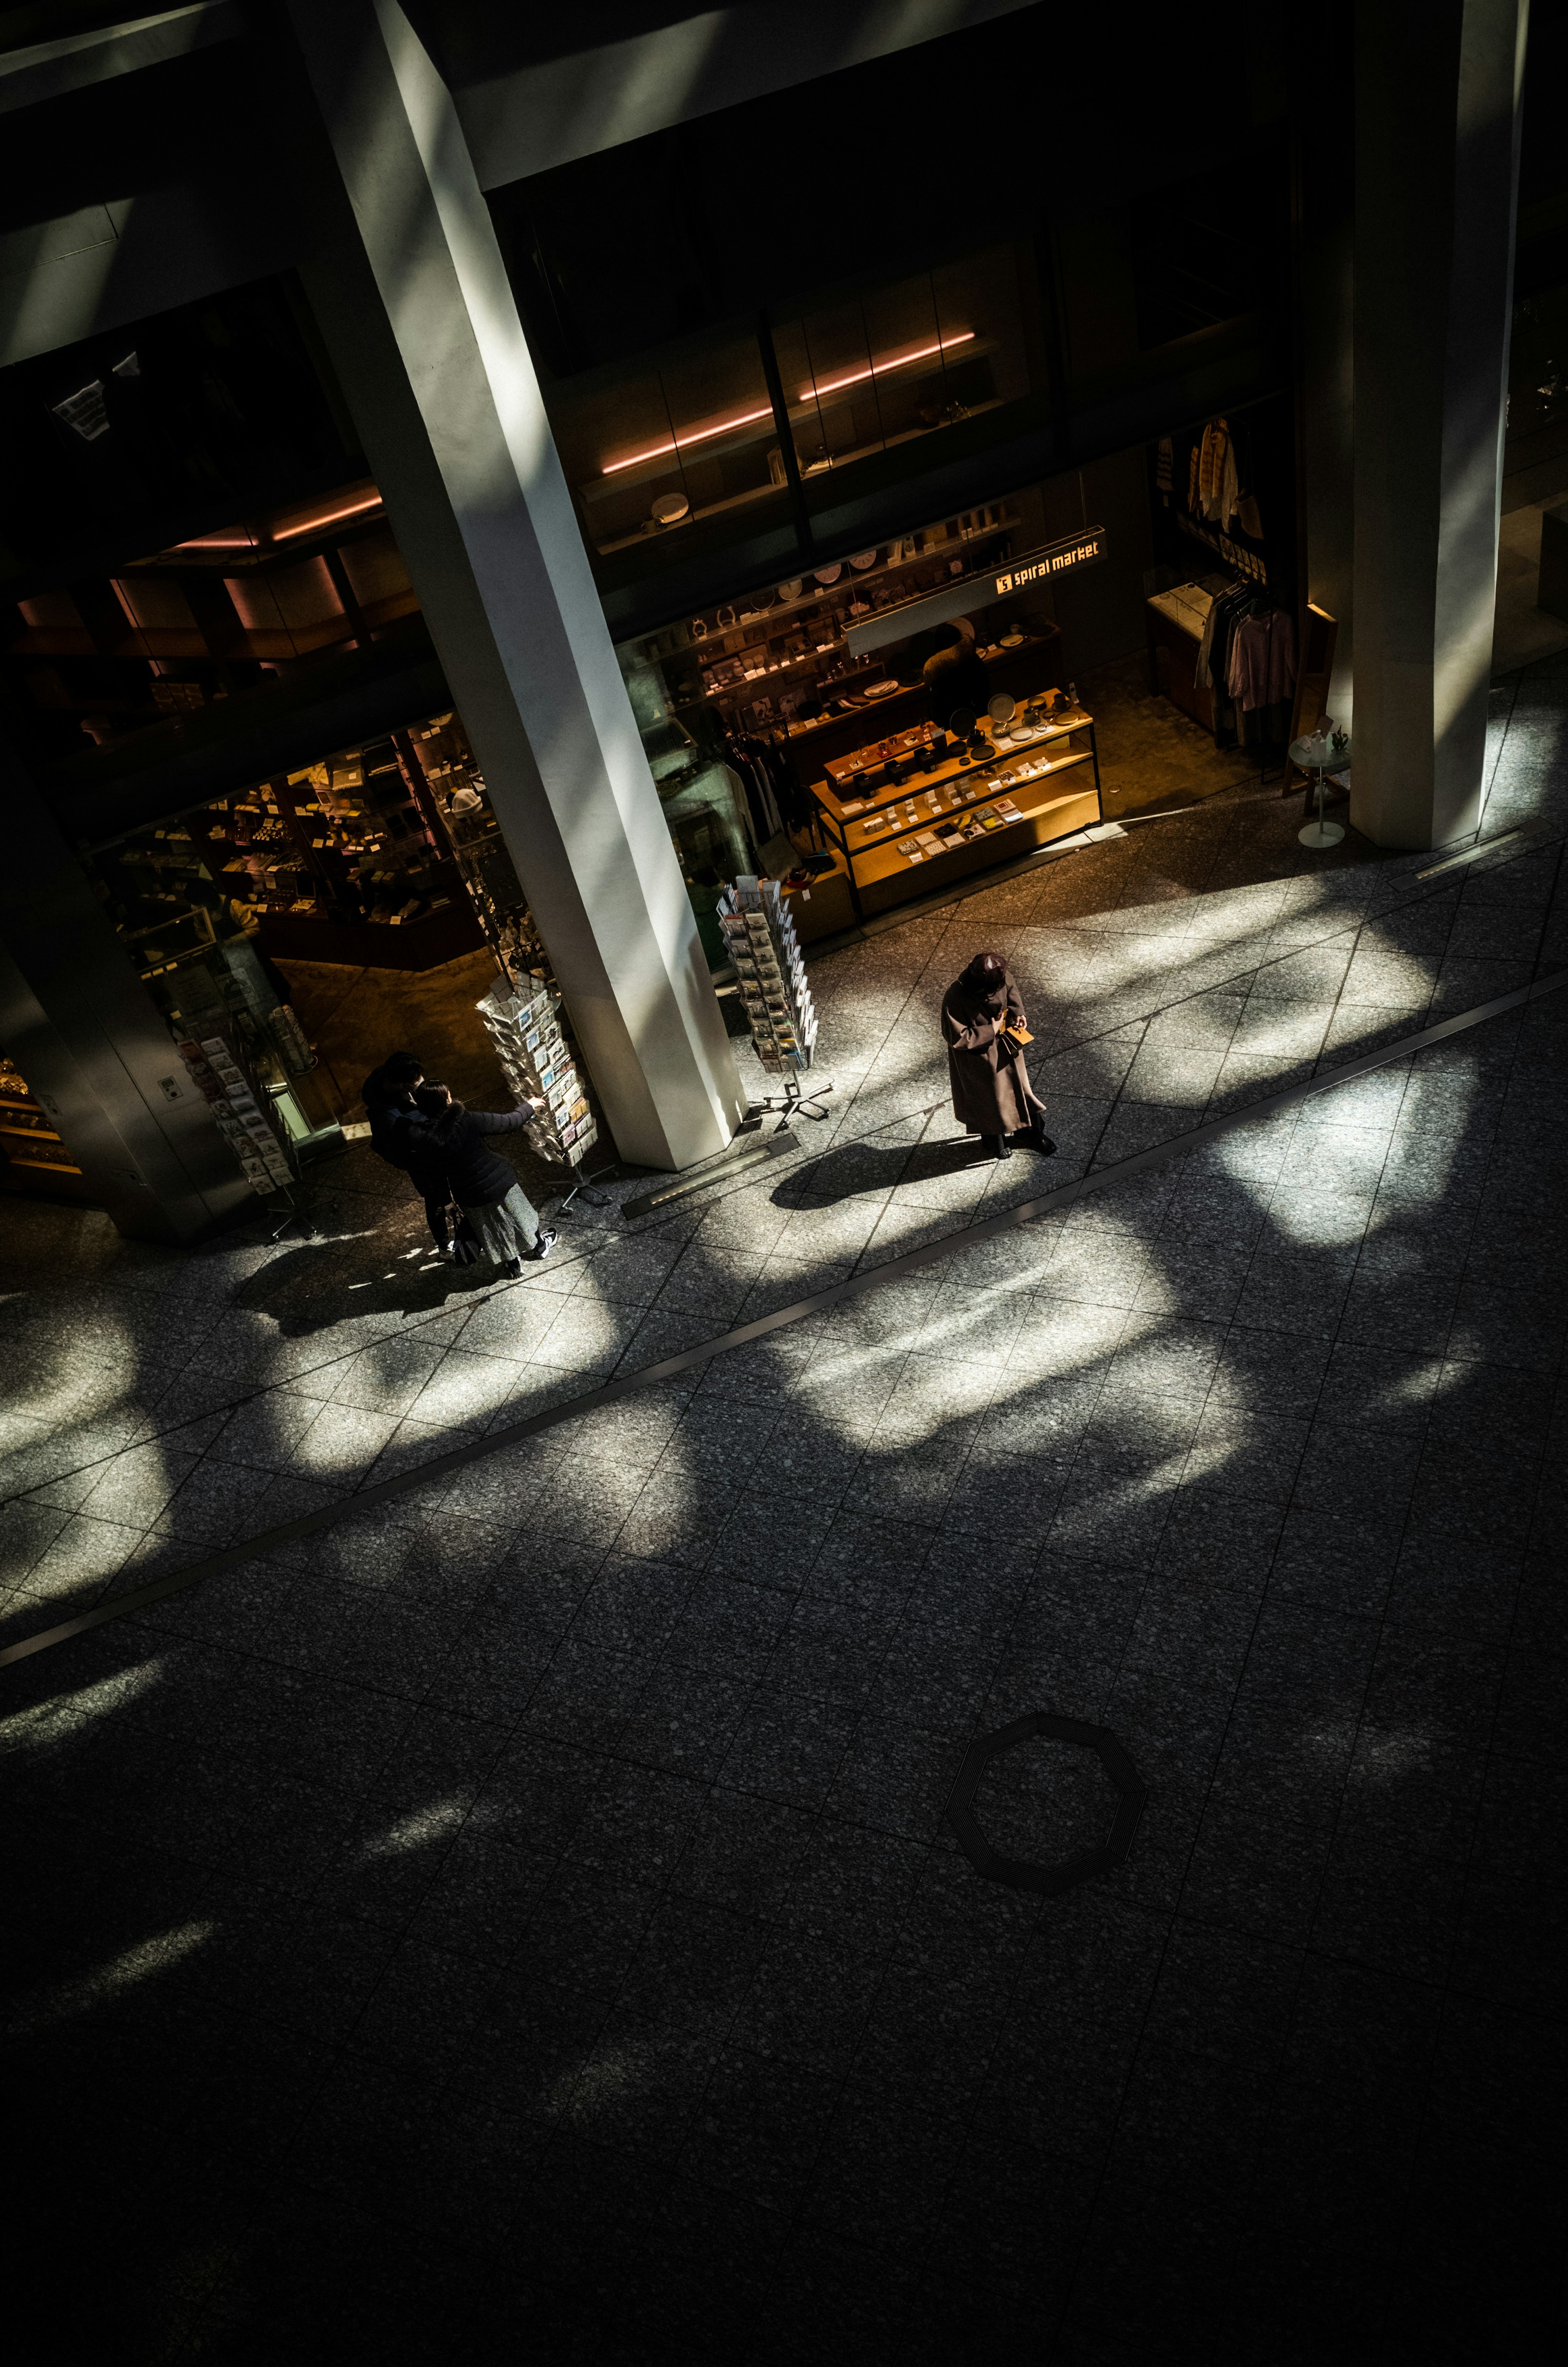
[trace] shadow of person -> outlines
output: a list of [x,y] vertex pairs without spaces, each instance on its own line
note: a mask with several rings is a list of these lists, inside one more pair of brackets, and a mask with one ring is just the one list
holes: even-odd
[[437,1315],[449,1307],[467,1305],[503,1280],[497,1269],[483,1260],[466,1267],[454,1266],[429,1246],[415,1256],[393,1252],[370,1239],[347,1244],[307,1240],[288,1251],[248,1281],[235,1296],[236,1308],[272,1318],[284,1338],[301,1338],[330,1330],[346,1321],[396,1313],[410,1319]]
[[978,1138],[961,1137],[911,1146],[854,1143],[837,1146],[787,1175],[773,1195],[775,1205],[797,1208],[824,1207],[866,1192],[880,1191],[955,1174],[974,1164],[982,1150]]

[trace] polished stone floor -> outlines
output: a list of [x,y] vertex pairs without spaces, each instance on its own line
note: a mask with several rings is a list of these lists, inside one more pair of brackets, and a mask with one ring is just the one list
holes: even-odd
[[[312,1185],[312,1240],[240,1233],[187,1256],[120,1243],[91,1215],[6,1210],[2,1642],[323,1504],[347,1508],[323,1534],[0,1672],[9,1887],[12,2302],[48,2311],[56,2356],[270,2362],[284,2355],[722,2363],[1511,2357],[1539,2346],[1562,2225],[1563,1410],[1566,992],[1547,997],[989,1242],[965,1242],[977,1219],[1567,965],[1568,659],[1498,685],[1486,833],[1534,824],[1524,851],[1422,882],[1429,859],[1299,847],[1300,804],[1245,785],[817,964],[831,1116],[759,1181],[719,1182],[661,1221],[576,1206],[551,1263],[512,1287],[431,1270],[406,1187],[359,1145]],[[1126,1863],[1053,1900],[983,1881],[941,1816],[967,1741],[1033,1708],[1110,1726],[1150,1789]],[[946,1110],[935,1013],[947,982],[983,944],[1005,951],[1024,988],[1058,1154],[978,1167]],[[951,1254],[684,1375],[356,1512],[356,1489],[929,1240]],[[1098,1836],[1108,1795],[1075,1752],[1039,1741],[995,1765],[979,1805],[1001,1848],[1055,1858]]]

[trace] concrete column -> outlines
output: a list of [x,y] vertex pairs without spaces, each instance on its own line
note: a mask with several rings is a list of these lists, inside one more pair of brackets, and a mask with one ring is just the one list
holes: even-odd
[[166,1024],[143,986],[72,851],[23,769],[0,747],[0,778],[7,820],[7,863],[0,868],[0,1043],[56,1124],[71,1157],[82,1167],[84,1194],[131,1238],[173,1243],[193,1238],[255,1200],[177,1054]]
[[395,0],[289,0],[312,105],[324,126],[317,244],[302,272],[530,907],[549,950],[585,1057],[624,1157],[655,1168],[681,1168],[723,1148],[745,1104],[683,881],[614,653],[490,219],[449,92]]
[[1298,447],[1301,479],[1299,500],[1302,594],[1335,620],[1337,630],[1327,710],[1344,727],[1353,723],[1355,452],[1354,368],[1354,205],[1353,0],[1328,0],[1310,40],[1301,43],[1293,81],[1296,187],[1296,289],[1299,327]]
[[1356,35],[1355,427],[1355,739],[1352,821],[1378,844],[1419,850],[1443,844],[1475,829],[1479,818],[1493,631],[1520,116],[1528,0],[1358,0]]

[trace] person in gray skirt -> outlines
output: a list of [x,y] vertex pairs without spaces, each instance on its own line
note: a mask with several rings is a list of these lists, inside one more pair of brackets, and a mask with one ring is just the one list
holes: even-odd
[[553,1230],[541,1229],[536,1212],[524,1194],[510,1164],[489,1148],[485,1138],[522,1128],[543,1104],[534,1101],[509,1114],[471,1112],[444,1084],[431,1081],[417,1088],[413,1098],[418,1114],[421,1159],[444,1172],[449,1192],[472,1227],[485,1253],[509,1276],[520,1275],[523,1261],[538,1262],[547,1256],[557,1237]]

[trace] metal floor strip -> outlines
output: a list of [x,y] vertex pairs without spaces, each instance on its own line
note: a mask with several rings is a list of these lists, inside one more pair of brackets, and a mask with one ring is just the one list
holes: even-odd
[[643,1388],[675,1377],[788,1326],[1165,1163],[1184,1157],[1248,1125],[1407,1058],[1568,985],[1566,968],[1244,1106],[975,1224],[963,1228],[648,1367],[623,1376],[247,1540],[111,1598],[75,1616],[0,1649],[0,1667],[8,1666],[236,1569],[465,1468],[472,1463]]

